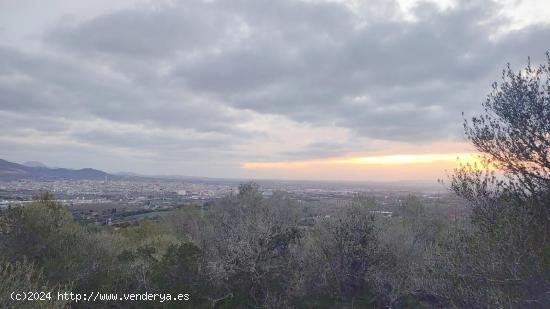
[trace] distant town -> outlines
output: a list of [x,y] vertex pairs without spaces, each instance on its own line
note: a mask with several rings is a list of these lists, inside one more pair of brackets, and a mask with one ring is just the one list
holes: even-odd
[[[0,180],[0,208],[14,207],[32,201],[42,192],[52,192],[57,200],[67,206],[77,220],[86,224],[111,225],[125,225],[135,223],[144,219],[156,219],[175,209],[183,207],[192,207],[205,208],[213,201],[238,192],[238,186],[247,180],[197,180],[159,179],[131,177],[124,179],[106,177],[102,180],[92,179],[26,179]],[[278,192],[282,192],[298,203],[319,209],[319,215],[327,216],[334,209],[359,201],[363,198],[370,198],[376,205],[375,212],[385,215],[391,215],[393,210],[409,195],[414,195],[422,199],[426,203],[439,204],[448,210],[447,216],[455,216],[460,214],[460,201],[453,195],[437,188],[408,188],[394,184],[368,184],[286,181],[260,181],[258,183],[263,196],[268,197]]]

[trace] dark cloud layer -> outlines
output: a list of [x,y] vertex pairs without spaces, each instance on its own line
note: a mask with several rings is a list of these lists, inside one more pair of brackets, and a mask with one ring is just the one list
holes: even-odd
[[[276,114],[303,124],[347,128],[358,137],[413,143],[455,138],[460,135],[460,113],[475,111],[506,62],[519,66],[526,62],[527,56],[542,57],[550,37],[550,26],[536,25],[513,31],[501,32],[511,21],[498,17],[499,5],[489,1],[460,1],[456,6],[443,10],[433,4],[422,3],[414,9],[415,22],[399,18],[398,3],[389,1],[374,1],[354,9],[342,3],[317,1],[269,0],[199,1],[191,0],[172,4],[144,6],[115,12],[82,21],[63,21],[45,32],[41,52],[23,52],[20,48],[0,46],[0,110],[21,117],[43,116],[85,121],[99,119],[115,123],[191,131],[197,134],[215,134],[216,138],[143,136],[106,130],[71,132],[68,136],[87,143],[101,145],[117,145],[132,148],[170,149],[185,145],[211,152],[221,151],[265,136],[240,126],[256,114]],[[320,141],[295,151],[282,151],[280,156],[297,158],[335,155],[356,146],[340,141]],[[48,130],[36,125],[36,130]]]

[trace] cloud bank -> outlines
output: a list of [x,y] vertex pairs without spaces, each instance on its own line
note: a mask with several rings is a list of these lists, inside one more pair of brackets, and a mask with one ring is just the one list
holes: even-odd
[[[506,62],[519,67],[531,56],[535,62],[549,49],[550,25],[538,22],[514,27],[514,19],[501,12],[510,5],[487,1],[462,1],[443,7],[431,2],[419,2],[407,9],[399,1],[343,1],[253,0],[211,1],[190,0],[181,2],[141,3],[82,18],[56,17],[50,26],[36,29],[38,48],[28,48],[23,44],[0,44],[0,141],[7,146],[0,154],[19,161],[40,159],[63,165],[52,152],[52,145],[63,151],[67,166],[89,166],[92,159],[97,167],[110,170],[131,169],[140,172],[198,174],[213,176],[248,175],[239,168],[244,162],[312,159],[382,151],[389,145],[424,145],[461,139],[461,113],[474,114]],[[16,31],[17,24],[2,25],[3,32]]]

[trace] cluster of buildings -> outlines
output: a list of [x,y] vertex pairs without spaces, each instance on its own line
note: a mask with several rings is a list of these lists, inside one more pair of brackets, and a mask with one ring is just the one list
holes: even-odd
[[[0,208],[29,202],[42,192],[52,192],[57,200],[67,206],[77,220],[89,224],[114,224],[129,223],[157,216],[176,208],[192,205],[201,206],[210,201],[238,192],[239,181],[197,181],[145,178],[127,178],[129,179],[103,180],[22,180],[0,181]],[[408,195],[415,194],[427,204],[446,204],[450,206],[461,204],[450,195],[439,191],[427,192],[415,192],[390,188],[357,187],[347,184],[339,184],[333,185],[325,183],[303,182],[266,181],[259,183],[261,192],[265,198],[272,196],[278,191],[282,191],[297,202],[324,216],[352,203],[369,203],[369,199],[376,201],[374,210],[380,215],[390,216]]]

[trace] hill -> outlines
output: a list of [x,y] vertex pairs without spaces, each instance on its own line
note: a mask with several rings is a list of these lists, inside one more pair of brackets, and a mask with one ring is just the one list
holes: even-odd
[[0,180],[29,179],[103,179],[106,177],[116,177],[103,171],[89,168],[79,169],[51,168],[40,166],[28,166],[11,162],[1,159],[0,160]]

